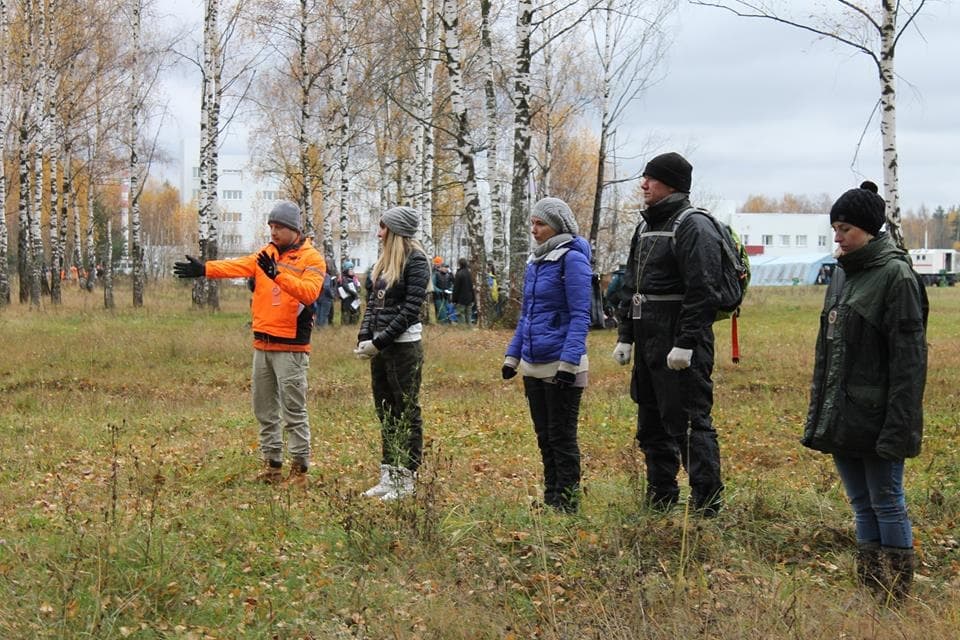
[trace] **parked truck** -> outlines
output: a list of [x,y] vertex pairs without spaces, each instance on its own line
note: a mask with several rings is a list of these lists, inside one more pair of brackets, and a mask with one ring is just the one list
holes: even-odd
[[953,286],[958,281],[958,268],[960,268],[960,252],[952,249],[913,249],[909,251],[915,271],[920,274],[926,286]]

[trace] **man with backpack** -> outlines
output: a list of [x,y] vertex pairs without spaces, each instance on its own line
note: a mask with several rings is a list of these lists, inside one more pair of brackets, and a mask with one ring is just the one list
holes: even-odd
[[689,201],[693,166],[679,154],[672,152],[653,157],[644,168],[641,186],[645,207],[632,239],[618,310],[618,340],[612,356],[622,366],[634,359],[630,392],[638,407],[636,438],[645,458],[647,478],[646,500],[651,508],[665,512],[679,501],[677,478],[681,462],[689,474],[691,507],[707,518],[715,516],[723,504],[719,446],[712,420],[714,343],[713,324],[719,310],[724,236],[709,214],[692,208]]

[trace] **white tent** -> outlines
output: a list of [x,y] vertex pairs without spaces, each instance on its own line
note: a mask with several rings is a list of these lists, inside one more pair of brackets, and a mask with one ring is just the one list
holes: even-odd
[[830,254],[800,254],[796,255],[776,256],[759,255],[750,257],[751,277],[750,286],[783,286],[816,284],[818,275],[823,265],[829,265],[831,272],[837,260]]

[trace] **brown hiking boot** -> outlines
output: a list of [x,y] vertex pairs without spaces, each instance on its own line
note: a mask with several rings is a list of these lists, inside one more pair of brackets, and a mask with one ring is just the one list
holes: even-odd
[[301,463],[294,462],[291,466],[289,474],[284,482],[290,487],[306,489],[309,483],[307,475],[308,471],[308,466]]
[[271,460],[265,460],[263,470],[257,475],[255,480],[260,483],[274,485],[281,483],[283,481],[282,472],[282,462]]

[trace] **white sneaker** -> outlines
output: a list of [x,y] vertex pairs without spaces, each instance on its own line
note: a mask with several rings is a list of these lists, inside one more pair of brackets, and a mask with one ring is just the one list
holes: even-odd
[[415,475],[413,471],[402,467],[392,467],[390,471],[390,475],[388,479],[389,485],[389,491],[380,497],[381,501],[391,501],[399,499],[414,493],[414,485]]
[[390,492],[391,491],[390,476],[390,466],[380,464],[380,476],[379,483],[363,493],[364,496],[369,497],[380,497]]

